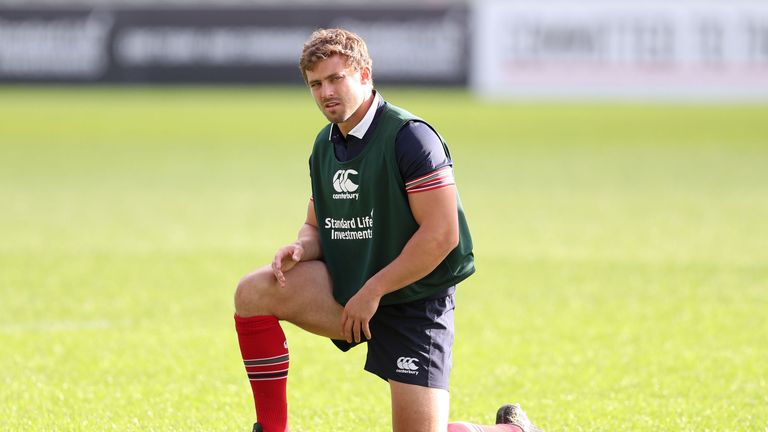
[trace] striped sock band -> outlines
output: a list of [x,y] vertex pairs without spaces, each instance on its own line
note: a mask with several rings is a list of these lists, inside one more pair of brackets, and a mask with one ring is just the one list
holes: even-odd
[[288,373],[289,355],[286,354],[282,355],[263,358],[243,360],[250,381],[271,380],[283,379],[287,378]]

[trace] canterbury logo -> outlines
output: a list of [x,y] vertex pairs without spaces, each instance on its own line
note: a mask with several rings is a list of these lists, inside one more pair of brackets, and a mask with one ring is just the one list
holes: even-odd
[[414,358],[405,357],[401,357],[397,359],[397,365],[398,369],[407,370],[413,371],[418,370],[419,366],[414,363],[418,363],[418,359]]
[[352,181],[349,177],[351,175],[357,175],[358,173],[356,170],[351,169],[347,170],[340,170],[335,173],[333,177],[333,186],[336,191],[341,193],[346,192],[355,192],[359,186]]

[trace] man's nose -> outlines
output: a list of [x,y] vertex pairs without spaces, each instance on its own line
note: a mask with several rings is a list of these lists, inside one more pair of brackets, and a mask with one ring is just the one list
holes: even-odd
[[321,97],[324,99],[330,98],[334,96],[334,91],[333,86],[330,85],[326,83],[325,83],[321,85]]

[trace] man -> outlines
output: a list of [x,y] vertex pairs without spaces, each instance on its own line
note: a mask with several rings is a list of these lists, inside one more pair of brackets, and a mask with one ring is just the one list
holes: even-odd
[[364,342],[369,345],[365,369],[390,383],[394,432],[501,431],[527,432],[536,430],[518,405],[504,405],[497,414],[497,426],[481,426],[464,423],[448,423],[448,378],[451,366],[455,286],[474,272],[471,238],[454,183],[450,155],[440,136],[426,122],[387,102],[373,89],[372,63],[362,38],[342,29],[315,31],[304,47],[299,66],[314,99],[330,123],[318,133],[310,159],[312,194],[305,221],[295,242],[277,250],[272,264],[243,277],[235,294],[235,320],[241,351],[254,395],[257,418],[253,431],[282,432],[287,430],[286,385],[289,361],[287,344],[278,320],[285,320],[315,334],[330,338],[342,351]]

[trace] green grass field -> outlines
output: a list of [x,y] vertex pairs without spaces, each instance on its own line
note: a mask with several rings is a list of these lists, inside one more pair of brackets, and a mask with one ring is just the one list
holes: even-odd
[[[451,145],[457,179],[475,240],[478,273],[459,288],[452,388],[452,419],[488,423],[503,402],[520,401],[534,420],[549,431],[766,431],[768,420],[768,105],[486,104],[461,91],[384,89],[384,96],[433,122]],[[297,89],[92,88],[80,89],[4,87],[0,94],[0,431],[247,431],[253,419],[252,403],[233,328],[232,294],[239,277],[269,260],[279,246],[294,239],[310,194],[307,161],[312,139],[324,121],[306,91]],[[292,356],[289,392],[293,431],[386,431],[390,428],[388,386],[362,370],[364,348],[342,355],[327,341],[286,325]]]

